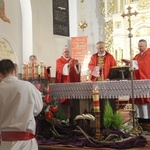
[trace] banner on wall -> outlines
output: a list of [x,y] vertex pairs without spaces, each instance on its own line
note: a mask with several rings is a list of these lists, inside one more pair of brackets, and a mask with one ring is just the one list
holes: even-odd
[[81,63],[82,64],[84,60],[86,54],[87,56],[88,54],[88,37],[86,36],[81,36],[77,37],[72,37],[71,41],[72,49],[72,58],[80,60],[79,61],[79,63]]

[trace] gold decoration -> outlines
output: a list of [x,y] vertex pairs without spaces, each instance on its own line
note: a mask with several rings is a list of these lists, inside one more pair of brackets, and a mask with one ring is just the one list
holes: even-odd
[[140,2],[137,4],[137,9],[140,10],[146,10],[150,8],[150,1],[144,1],[144,0]]
[[115,29],[120,29],[122,25],[121,23],[123,22],[119,21],[116,21],[115,24]]
[[[112,16],[113,14],[117,12],[117,6],[118,2],[115,0],[111,0],[107,1],[107,14],[108,16]],[[106,4],[104,0],[102,0],[101,3],[100,7],[100,11],[103,17],[104,15],[106,18],[105,13],[106,10],[105,9],[105,4]]]
[[115,56],[117,63],[118,66],[122,66],[123,64],[123,62],[121,61],[123,58],[123,48],[122,50],[119,46],[119,48],[115,50]]
[[139,27],[136,31],[134,36],[137,37],[146,36],[150,36],[150,26],[143,26]]
[[26,79],[26,64],[24,63],[22,67],[22,78],[25,79]]
[[144,22],[149,19],[147,15],[141,15],[140,20],[142,20]]
[[112,48],[113,42],[113,24],[112,20],[109,21],[105,23],[105,30],[106,40],[105,44],[106,42],[105,46],[107,51],[112,52],[113,50],[113,46]]
[[79,26],[84,32],[84,30],[88,25],[86,21],[82,21],[78,24],[78,28]]
[[6,38],[1,37],[0,40],[0,60],[3,59],[7,59],[5,58],[10,59],[14,62],[16,62],[16,59],[15,54],[11,45],[8,40],[4,39]]
[[[127,29],[129,32],[128,37],[131,38],[132,38],[133,35],[131,33],[132,28],[131,25],[131,16],[134,15],[136,16],[138,13],[135,11],[133,14],[131,11],[132,7],[129,6],[127,9],[128,9],[128,13],[126,14],[124,13],[121,15],[123,18],[127,16],[129,19],[128,20],[129,24],[129,28]],[[131,52],[131,39],[130,41],[130,55],[132,59]]]
[[98,88],[98,86],[93,86],[93,106],[95,117],[95,123],[96,131],[95,138],[99,140],[100,140],[100,99],[99,101],[100,94]]
[[100,9],[100,11],[103,17],[105,16],[105,1],[103,0],[101,0]]
[[109,0],[107,3],[108,8],[107,6],[108,12],[107,10],[108,16],[111,16],[115,13],[117,13],[117,1],[115,0]]
[[[140,133],[139,128],[137,125],[136,120],[136,111],[134,107],[135,103],[134,105],[134,89],[133,78],[133,74],[134,68],[133,70],[133,65],[134,64],[130,63],[130,67],[131,79],[131,90],[132,106],[132,115],[133,119],[132,120],[133,126],[130,132],[133,134],[137,134],[136,135]],[[135,17],[138,13],[135,11],[136,12],[131,12],[132,7],[130,6],[128,6],[127,11],[128,9],[128,13],[125,14],[124,12],[121,16],[124,18],[124,17],[128,17],[129,28],[127,29],[129,32],[128,36],[129,38],[130,54],[130,59],[132,62],[133,57],[132,44],[131,38],[134,36],[131,34],[132,29],[131,24],[131,16],[135,15]]]
[[84,31],[85,27],[86,29],[88,25],[86,21],[85,20],[85,15],[84,11],[85,9],[85,5],[84,0],[81,0],[81,20],[79,24],[78,23],[78,27]]
[[100,73],[100,77],[97,78],[97,81],[103,81],[104,79],[104,74],[103,70],[104,62],[105,57],[103,56],[99,56],[98,59],[97,67],[98,66],[102,67],[101,68]]

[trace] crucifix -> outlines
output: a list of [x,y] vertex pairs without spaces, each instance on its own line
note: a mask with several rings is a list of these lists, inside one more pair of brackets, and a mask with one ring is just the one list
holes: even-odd
[[132,100],[132,120],[133,118],[132,122],[133,120],[132,124],[133,122],[133,127],[131,131],[131,133],[138,134],[140,133],[139,128],[141,128],[137,123],[136,121],[135,123],[135,114],[136,112],[134,106],[134,89],[133,78],[133,74],[134,70],[132,61],[133,57],[132,54],[133,56],[132,51],[132,43],[131,39],[133,36],[131,32],[132,29],[131,24],[131,16],[135,15],[133,16],[135,16],[139,13],[135,11],[134,13],[132,12],[131,11],[132,7],[128,6],[127,11],[128,9],[128,13],[125,14],[124,12],[121,16],[124,18],[124,17],[128,17],[129,26],[127,30],[129,31],[128,38],[129,36],[130,55],[130,65],[131,81],[131,90],[132,94],[131,92]]

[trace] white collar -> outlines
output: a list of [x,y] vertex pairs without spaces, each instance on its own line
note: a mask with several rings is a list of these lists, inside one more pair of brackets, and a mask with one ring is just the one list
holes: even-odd
[[142,55],[149,49],[144,50],[146,51],[139,53]]
[[106,51],[105,50],[103,54],[99,54],[98,52],[98,56],[105,56],[106,55]]
[[8,82],[16,80],[17,80],[19,79],[15,76],[7,76],[9,77],[5,77],[2,81],[3,82]]
[[65,60],[69,60],[71,58],[66,58],[62,55]]

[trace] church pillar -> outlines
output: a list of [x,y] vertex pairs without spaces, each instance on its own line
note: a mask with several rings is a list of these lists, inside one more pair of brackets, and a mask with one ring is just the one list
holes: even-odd
[[32,31],[33,33],[32,28],[32,15],[31,4],[30,0],[20,0],[21,11],[22,17],[22,53],[23,51],[22,56],[22,60],[26,62],[27,61],[28,61],[30,55],[33,54],[33,38]]

